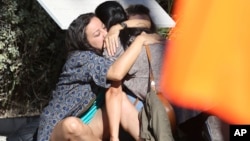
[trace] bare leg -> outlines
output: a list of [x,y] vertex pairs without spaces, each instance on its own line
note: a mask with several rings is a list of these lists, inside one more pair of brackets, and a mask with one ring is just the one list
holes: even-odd
[[59,141],[57,140],[64,141],[86,141],[88,140],[99,141],[101,140],[96,137],[95,137],[91,129],[88,125],[83,124],[79,118],[73,117],[69,117],[59,122],[55,127],[52,133],[51,137],[51,141]]
[[140,129],[138,116],[138,112],[135,108],[133,104],[129,101],[125,93],[123,91],[122,96],[123,96],[122,103],[122,107],[121,120],[121,124],[125,131],[127,131],[136,141],[140,141],[139,133]]
[[[90,123],[90,124],[86,125],[82,123],[82,122],[79,118],[73,117],[69,117],[63,120],[56,125],[51,135],[51,137],[50,141],[99,141],[106,140],[108,139],[110,134],[109,131],[109,126],[105,123],[108,123],[107,116],[107,112],[105,106],[103,108],[99,109],[94,117]],[[126,131],[137,141],[139,141],[139,126],[138,113],[134,106],[128,99],[125,93],[122,92],[122,105],[121,120],[121,124],[125,131]]]
[[84,124],[83,123],[79,118],[75,117],[70,117],[66,118],[58,123],[55,127],[51,135],[50,141],[101,141],[108,137],[108,133],[104,133],[105,130],[108,130],[108,126],[106,124],[102,124],[106,122],[107,122],[105,116],[106,118],[106,113],[105,108],[101,108],[103,109],[99,109],[96,114],[92,120],[88,125]]
[[113,82],[111,87],[110,87],[106,93],[105,97],[106,99],[106,107],[109,124],[110,130],[110,141],[119,141],[119,131],[121,116],[122,97],[122,91],[121,87],[120,82]]

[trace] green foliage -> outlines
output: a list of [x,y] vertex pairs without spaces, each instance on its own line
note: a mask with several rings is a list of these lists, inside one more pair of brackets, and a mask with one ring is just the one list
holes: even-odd
[[63,62],[64,52],[64,31],[61,30],[49,16],[40,6],[37,1],[29,0],[24,1],[14,0],[11,1],[7,0],[2,0],[1,5],[1,18],[0,23],[1,27],[0,34],[0,106],[1,111],[15,108],[22,109],[20,114],[24,114],[31,109],[40,109],[47,103],[50,96],[50,93],[55,85]]
[[[165,11],[171,16],[172,12],[172,8],[174,1],[175,0],[156,0]],[[158,33],[164,37],[166,37],[167,39],[170,29],[171,28],[159,28],[158,31]]]
[[173,3],[174,3],[174,0],[156,0],[166,12],[170,15],[171,15]]
[[21,33],[20,28],[18,28],[17,24],[18,24],[20,20],[18,16],[14,13],[17,11],[17,3],[14,1],[3,0],[1,3],[0,13],[2,13],[0,19],[0,72],[0,100],[3,106],[4,105],[5,105],[8,99],[11,95],[12,94],[15,87],[15,85],[19,84],[18,73],[19,70],[22,65],[17,45],[18,37]]
[[157,31],[162,37],[168,38],[168,35],[171,28],[158,28]]

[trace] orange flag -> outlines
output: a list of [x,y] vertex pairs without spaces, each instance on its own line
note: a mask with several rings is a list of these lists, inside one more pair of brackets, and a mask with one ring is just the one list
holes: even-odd
[[236,1],[230,0],[176,0],[174,6],[173,17],[176,22],[176,27],[172,29],[169,39],[168,48],[164,57],[161,81],[161,89],[169,100],[178,105],[188,108],[206,111],[219,117],[223,120],[229,123],[240,124],[250,124],[250,48],[250,0],[240,0]]

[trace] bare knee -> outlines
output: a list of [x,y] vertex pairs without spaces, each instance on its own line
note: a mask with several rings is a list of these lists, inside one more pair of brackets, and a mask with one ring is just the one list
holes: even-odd
[[62,124],[62,129],[63,127],[64,131],[70,135],[72,135],[77,136],[86,133],[84,132],[89,132],[89,129],[87,129],[88,127],[81,122],[81,120],[75,117],[69,117],[65,119],[64,119],[61,124]]
[[87,125],[83,124],[83,123],[79,118],[75,117],[68,117],[58,123],[53,130],[50,140],[53,141],[59,141],[57,140],[64,141],[76,141],[80,140],[84,141],[87,140],[91,140],[95,141],[99,140],[98,138],[94,136],[92,131],[90,127]]

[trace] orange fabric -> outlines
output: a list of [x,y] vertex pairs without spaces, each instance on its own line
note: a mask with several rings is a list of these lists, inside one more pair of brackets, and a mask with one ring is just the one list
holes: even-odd
[[250,1],[242,0],[237,1],[229,0],[176,0],[174,7],[173,18],[177,22],[176,27],[172,29],[169,39],[168,48],[164,59],[162,73],[161,88],[165,95],[171,101],[176,104],[189,108],[201,110],[207,110],[229,123],[244,124],[250,124],[250,114],[249,110],[250,106],[250,17]]

